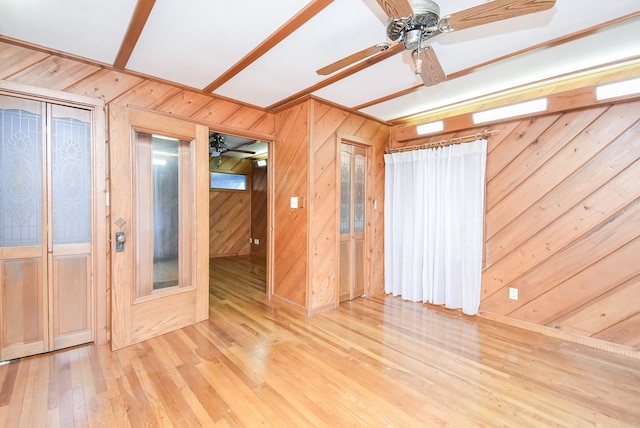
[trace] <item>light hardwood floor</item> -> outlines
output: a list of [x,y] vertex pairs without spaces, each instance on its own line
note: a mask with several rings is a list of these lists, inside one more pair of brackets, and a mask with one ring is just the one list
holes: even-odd
[[358,299],[341,305],[340,309],[309,317],[286,308],[269,306],[264,293],[264,265],[252,263],[248,257],[211,260],[210,320],[112,353],[107,346],[87,345],[53,353],[21,359],[0,367],[0,427],[129,427],[266,426],[270,427],[417,426],[601,427],[640,426],[640,361],[487,321],[429,309],[425,306],[386,296]]

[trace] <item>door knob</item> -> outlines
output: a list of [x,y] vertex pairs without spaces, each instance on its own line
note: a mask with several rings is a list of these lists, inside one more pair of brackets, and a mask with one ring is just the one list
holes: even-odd
[[126,240],[126,238],[124,232],[116,232],[115,235],[116,248],[116,252],[123,252],[124,250],[124,244]]

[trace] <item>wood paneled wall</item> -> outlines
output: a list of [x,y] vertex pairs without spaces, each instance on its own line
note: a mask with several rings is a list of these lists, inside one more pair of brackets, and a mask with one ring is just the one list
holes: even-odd
[[[311,156],[313,160],[310,170],[311,197],[310,202],[310,243],[311,247],[309,264],[311,288],[309,307],[312,311],[335,307],[339,264],[337,235],[339,216],[338,194],[340,190],[338,176],[339,162],[338,147],[341,141],[364,145],[369,148],[370,165],[368,211],[369,217],[367,223],[368,232],[367,243],[370,249],[367,255],[368,272],[365,293],[370,295],[384,291],[383,257],[384,166],[383,154],[389,140],[389,126],[357,114],[350,113],[328,103],[312,100],[312,113]],[[373,200],[376,200],[376,209],[373,209]]]
[[[638,259],[640,252],[640,101],[593,107],[504,123],[488,127],[500,131],[488,138],[485,234],[485,255],[480,312],[517,323],[535,325],[636,348],[640,347],[640,266]],[[519,289],[518,301],[508,299],[510,287]],[[483,131],[484,127],[457,133],[463,135]],[[450,134],[428,138],[433,141],[454,136]]]
[[243,174],[247,176],[247,191],[221,190],[209,190],[209,257],[219,257],[249,254],[250,250],[249,240],[251,231],[251,166],[250,160],[222,156],[210,159],[210,171],[228,173]]
[[270,137],[274,136],[274,121],[272,115],[262,110],[192,90],[175,86],[79,61],[0,42],[0,79],[103,99],[107,104],[114,103],[136,106],[191,119],[211,126],[222,132],[226,132],[232,129]]
[[250,250],[249,237],[250,239],[251,202],[250,191],[215,191],[210,191],[209,234],[209,257],[222,257],[249,254]]
[[[372,249],[368,258],[370,268],[368,294],[373,294],[383,289],[382,257],[383,253],[382,238],[383,234],[382,225],[384,179],[383,154],[388,141],[388,126],[315,99],[310,99],[276,114],[276,128],[278,137],[276,141],[273,160],[276,185],[274,191],[275,218],[274,253],[279,257],[284,257],[275,268],[274,277],[275,294],[305,308],[311,313],[337,307],[338,244],[337,226],[339,217],[337,179],[337,148],[341,138],[370,147],[372,178],[370,203],[377,200],[377,210],[371,210],[372,215],[369,221],[369,240]],[[303,207],[294,210],[289,204],[291,195],[303,198]]]
[[[307,244],[307,221],[308,211],[306,202],[309,190],[308,171],[310,158],[309,123],[310,106],[308,102],[304,102],[275,114],[276,137],[270,162],[274,181],[273,186],[273,246],[274,258],[278,258],[278,262],[274,263],[273,276],[273,294],[300,307],[306,307],[307,287]],[[300,208],[290,208],[290,197],[302,198]]]

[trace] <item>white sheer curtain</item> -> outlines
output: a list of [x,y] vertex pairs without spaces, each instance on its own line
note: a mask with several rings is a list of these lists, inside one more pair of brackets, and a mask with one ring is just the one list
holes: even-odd
[[385,154],[385,230],[385,292],[408,300],[443,304],[449,308],[461,308],[465,314],[473,315],[477,313],[480,300],[483,239],[484,199],[487,142],[483,139],[471,143],[457,144],[437,148]]

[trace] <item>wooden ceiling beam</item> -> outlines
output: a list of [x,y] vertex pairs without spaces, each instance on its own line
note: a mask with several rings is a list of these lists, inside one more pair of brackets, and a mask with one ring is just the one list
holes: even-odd
[[212,92],[219,87],[238,74],[248,66],[294,32],[327,6],[332,3],[332,0],[314,0],[277,30],[265,40],[210,84],[203,89],[204,92]]
[[277,103],[267,107],[266,110],[270,111],[279,109],[318,90],[343,79],[370,66],[390,57],[404,50],[404,46],[401,44],[395,44],[386,50],[352,66],[318,83],[282,100]]
[[136,45],[155,3],[155,0],[138,0],[128,28],[117,55],[113,66],[117,69],[123,69],[125,68]]

